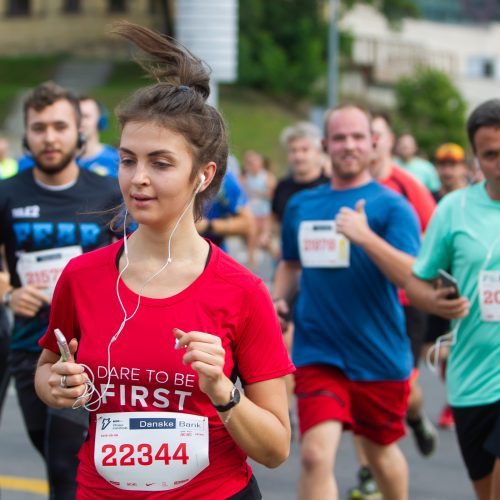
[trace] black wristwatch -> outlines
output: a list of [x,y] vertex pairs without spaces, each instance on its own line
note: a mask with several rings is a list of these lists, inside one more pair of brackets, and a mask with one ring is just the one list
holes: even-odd
[[224,405],[213,405],[215,409],[219,412],[225,412],[229,410],[235,406],[240,402],[240,392],[234,385],[232,391],[231,389],[230,399],[228,403]]

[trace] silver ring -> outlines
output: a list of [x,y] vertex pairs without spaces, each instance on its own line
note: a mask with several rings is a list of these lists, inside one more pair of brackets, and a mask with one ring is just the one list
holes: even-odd
[[60,382],[60,386],[61,388],[65,388],[69,387],[67,385],[66,378],[67,380],[67,375],[62,375],[61,378]]

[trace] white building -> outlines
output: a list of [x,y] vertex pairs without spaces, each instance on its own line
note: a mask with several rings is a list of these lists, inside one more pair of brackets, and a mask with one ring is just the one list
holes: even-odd
[[471,108],[488,98],[500,97],[500,23],[496,22],[487,23],[455,24],[418,19],[405,19],[398,30],[391,28],[385,18],[375,9],[365,6],[358,6],[344,16],[341,22],[342,28],[351,31],[355,38],[353,50],[353,62],[355,67],[362,71],[346,74],[342,83],[343,91],[351,94],[356,93],[367,96],[369,100],[391,105],[394,99],[390,86],[401,76],[410,73],[420,64],[443,70],[451,77]]

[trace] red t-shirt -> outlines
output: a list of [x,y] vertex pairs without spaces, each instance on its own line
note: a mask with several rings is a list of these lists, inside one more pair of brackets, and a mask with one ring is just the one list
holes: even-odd
[[[413,207],[419,219],[422,233],[424,233],[436,206],[436,202],[431,193],[421,182],[412,175],[396,165],[392,165],[391,173],[388,177],[379,181],[383,185],[392,190],[404,196]],[[404,290],[399,288],[398,293],[401,304],[405,305],[409,305],[409,301]]]
[[[182,363],[183,352],[174,349],[175,340],[171,330],[176,327],[184,331],[198,330],[220,336],[226,352],[224,371],[229,378],[236,372],[244,385],[284,376],[294,370],[285,348],[278,320],[268,291],[262,281],[212,244],[212,254],[206,269],[190,286],[174,296],[163,299],[142,298],[137,313],[125,326],[117,340],[111,346],[111,384],[107,395],[98,411],[90,413],[89,437],[80,450],[77,480],[81,498],[106,498],[115,499],[132,498],[171,499],[228,498],[244,488],[252,475],[244,453],[229,435],[207,396],[199,390],[196,372]],[[118,489],[98,474],[93,461],[97,412],[163,411],[206,415],[209,419],[209,466],[189,482],[174,490],[155,492],[137,492]],[[76,360],[90,367],[96,379],[94,383],[100,390],[107,382],[107,346],[123,322],[123,314],[115,290],[118,276],[116,256],[122,245],[120,241],[109,246],[77,257],[68,264],[58,282],[53,299],[48,330],[40,341],[40,346],[58,353],[53,328],[60,328],[68,340],[74,336],[80,341]],[[120,280],[119,287],[120,295],[129,316],[133,313],[139,297]]]
[[415,177],[396,165],[393,165],[390,175],[386,178],[378,181],[383,185],[394,191],[399,193],[405,197],[414,208],[420,221],[422,232],[425,232],[426,228],[436,206],[436,203],[430,191]]

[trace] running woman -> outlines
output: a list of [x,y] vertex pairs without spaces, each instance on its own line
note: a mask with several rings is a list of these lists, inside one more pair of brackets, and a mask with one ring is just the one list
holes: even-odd
[[[261,499],[260,491],[246,457],[274,468],[287,458],[290,448],[290,431],[284,376],[294,371],[284,345],[272,301],[263,282],[198,233],[194,222],[201,216],[204,201],[218,191],[225,172],[228,153],[227,136],[221,115],[206,102],[209,92],[209,75],[203,63],[171,40],[142,27],[122,21],[114,31],[138,46],[153,59],[150,71],[157,83],[137,91],[117,112],[121,127],[119,181],[127,210],[138,226],[129,238],[71,261],[64,271],[55,292],[49,327],[41,342],[44,349],[37,368],[36,383],[39,396],[50,406],[69,408],[83,405],[91,411],[89,436],[79,453],[77,499]],[[61,362],[53,330],[57,329],[65,335],[71,354],[68,362]],[[245,392],[235,384],[238,377]]]

